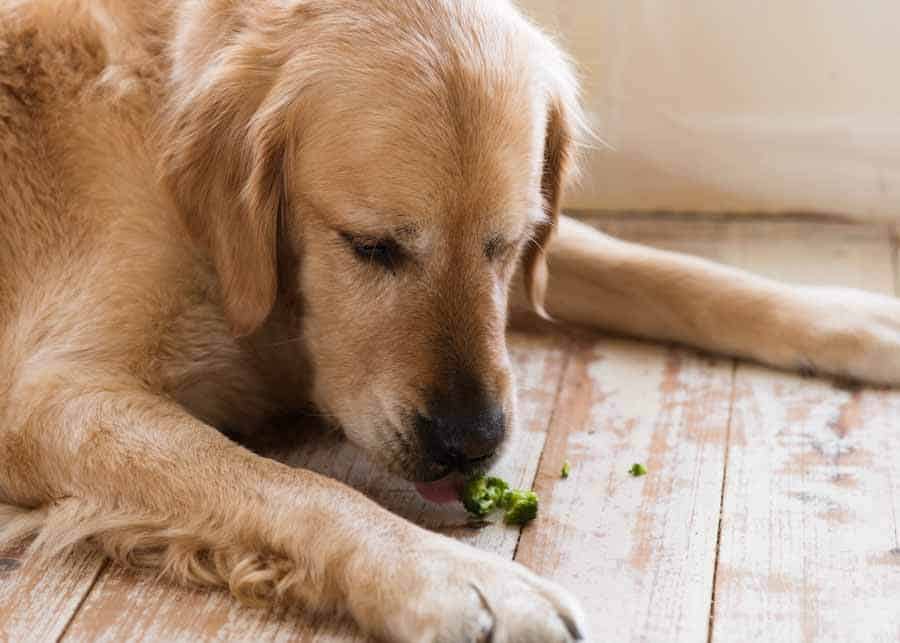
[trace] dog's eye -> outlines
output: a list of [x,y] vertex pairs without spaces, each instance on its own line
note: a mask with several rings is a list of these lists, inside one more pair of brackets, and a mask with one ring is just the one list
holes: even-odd
[[377,239],[358,237],[343,232],[342,236],[349,245],[358,259],[367,263],[375,263],[392,272],[399,266],[403,259],[403,251],[393,239]]

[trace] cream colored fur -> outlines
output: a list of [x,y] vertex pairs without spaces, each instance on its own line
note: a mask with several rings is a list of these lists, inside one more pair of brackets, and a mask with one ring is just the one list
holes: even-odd
[[[517,565],[410,525],[335,481],[256,456],[225,436],[251,434],[269,420],[314,405],[376,459],[403,477],[422,480],[438,475],[418,444],[411,418],[427,412],[424,389],[443,386],[457,365],[475,373],[514,427],[515,395],[504,338],[509,284],[521,265],[526,301],[558,318],[744,355],[789,368],[804,367],[886,383],[900,383],[900,309],[894,300],[853,292],[800,290],[699,261],[624,244],[558,215],[581,121],[572,74],[559,50],[502,0],[1,0],[0,5],[0,504],[0,542],[35,536],[32,551],[47,557],[86,542],[125,564],[152,567],[175,582],[227,587],[248,603],[297,602],[312,610],[346,611],[369,633],[387,640],[565,641],[587,635],[583,615],[569,594]],[[408,258],[397,270],[360,261],[357,250],[389,235],[398,238]]]

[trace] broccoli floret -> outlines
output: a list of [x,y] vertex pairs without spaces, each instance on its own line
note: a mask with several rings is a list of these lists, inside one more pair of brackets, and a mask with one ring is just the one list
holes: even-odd
[[569,477],[571,470],[571,466],[569,461],[565,461],[562,467],[561,472],[561,478],[565,479]]
[[636,463],[629,469],[629,473],[634,477],[643,476],[647,474],[647,468],[642,464]]
[[466,484],[462,493],[461,499],[465,507],[471,514],[481,517],[487,515],[496,508],[508,489],[507,483],[501,479],[494,477],[486,477],[481,474],[470,479]]
[[523,525],[536,517],[538,509],[538,497],[534,492],[522,490],[510,490],[505,493],[501,501],[501,507],[505,508],[504,521],[508,524],[512,524]]
[[504,510],[504,521],[508,524],[523,525],[536,517],[538,508],[538,497],[533,491],[510,489],[507,483],[501,479],[494,477],[487,477],[480,474],[468,480],[464,487],[460,498],[467,510],[476,517],[483,517],[496,510]]

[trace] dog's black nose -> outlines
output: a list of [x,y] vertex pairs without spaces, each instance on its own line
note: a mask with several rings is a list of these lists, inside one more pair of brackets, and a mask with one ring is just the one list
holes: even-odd
[[501,406],[481,392],[463,396],[445,395],[435,396],[429,406],[428,417],[418,416],[417,421],[417,431],[427,457],[436,464],[460,471],[468,470],[474,463],[489,457],[496,452],[505,435],[506,419]]

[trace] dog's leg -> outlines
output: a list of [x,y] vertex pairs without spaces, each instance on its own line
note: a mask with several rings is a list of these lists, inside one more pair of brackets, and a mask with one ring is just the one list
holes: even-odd
[[704,260],[617,240],[571,218],[561,217],[558,233],[548,250],[549,280],[547,290],[547,309],[551,317],[642,337],[677,341],[712,351],[749,358],[787,369],[811,370],[875,383],[900,384],[900,300],[850,289],[790,286]]
[[[138,389],[69,369],[55,377],[42,370],[30,386],[18,386],[16,422],[0,431],[0,498],[33,508],[7,525],[10,533],[39,527],[36,551],[54,552],[77,542],[90,541],[121,562],[154,567],[176,581],[226,587],[248,602],[294,601],[316,610],[345,609],[365,630],[391,641],[452,641],[487,640],[493,627],[493,641],[567,641],[576,639],[584,624],[577,607],[563,590],[534,576],[523,567],[414,526],[333,480],[256,456],[192,417],[176,404]],[[79,373],[84,385],[74,387],[71,373]]]

